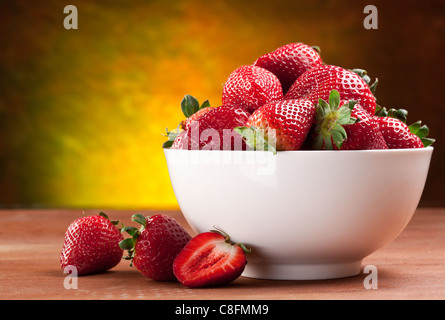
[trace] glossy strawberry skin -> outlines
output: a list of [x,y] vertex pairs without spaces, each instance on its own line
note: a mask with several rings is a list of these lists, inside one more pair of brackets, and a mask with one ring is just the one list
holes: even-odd
[[419,137],[411,132],[409,128],[405,123],[398,119],[391,117],[379,117],[375,116],[374,118],[378,124],[384,138],[389,149],[395,149],[418,148],[424,148],[424,144]]
[[225,150],[246,149],[245,145],[241,138],[237,133],[232,131],[235,127],[244,126],[251,114],[245,109],[240,107],[220,106],[209,111],[194,121],[191,121],[187,130],[180,133],[176,138],[171,148],[176,149],[201,150]]
[[191,240],[189,242],[178,255],[175,260],[173,266],[174,273],[179,282],[188,287],[194,288],[198,287],[219,286],[230,282],[238,278],[243,272],[247,262],[245,254],[243,250],[240,246],[231,244],[226,242],[226,238],[221,234],[213,232],[205,232],[198,235]]
[[167,281],[176,280],[173,271],[173,262],[177,255],[188,242],[192,238],[179,223],[172,217],[162,214],[158,214],[147,219],[147,223],[137,239],[134,250],[133,264],[140,273],[146,277],[158,281]]
[[328,100],[329,94],[333,89],[338,91],[342,100],[354,100],[360,103],[364,110],[371,115],[375,115],[376,105],[376,100],[369,87],[363,79],[358,74],[340,67],[331,65],[322,65],[306,72],[297,79],[285,95],[285,99],[291,99],[304,98],[309,100],[314,103],[318,103],[318,99]]
[[241,66],[232,72],[224,85],[222,95],[222,104],[226,106],[243,107],[252,112],[269,102],[283,99],[283,93],[281,84],[279,80],[272,72],[260,67],[251,65]]
[[[350,113],[352,117],[359,120],[357,123],[343,126],[348,136],[341,146],[341,150],[359,150],[382,149],[388,149],[386,143],[378,125],[373,116],[372,116],[361,107],[360,104],[356,104]],[[340,106],[347,102],[346,101],[342,101]],[[336,148],[335,143],[333,148]]]
[[315,105],[308,100],[302,99],[293,99],[269,103],[263,106],[252,114],[246,125],[250,127],[252,126],[259,129],[264,129],[269,132],[269,130],[275,130],[276,134],[276,151],[293,150],[299,150],[303,144],[309,132],[314,120],[315,112]]
[[102,272],[112,268],[118,264],[122,258],[123,254],[123,250],[119,247],[119,243],[123,238],[121,232],[113,225],[111,221],[104,217],[99,215],[78,218],[68,228],[65,234],[63,247],[60,258],[60,262],[62,270],[69,265],[76,266],[78,276],[94,273]]
[[278,77],[283,89],[283,93],[286,93],[291,86],[299,76],[300,76],[305,72],[315,67],[322,65],[322,60],[318,52],[308,45],[301,43],[291,43],[281,47],[270,53],[263,55],[255,61],[254,65],[258,66],[270,71]]
[[212,110],[213,110],[213,107],[206,107],[199,110],[195,113],[186,119],[181,122],[182,129],[186,130],[191,127],[190,126],[192,122],[197,120]]

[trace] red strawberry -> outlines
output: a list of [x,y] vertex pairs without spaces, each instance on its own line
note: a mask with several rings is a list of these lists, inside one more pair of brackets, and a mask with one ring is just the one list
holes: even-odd
[[200,109],[195,113],[189,117],[185,120],[182,121],[181,126],[182,124],[182,129],[186,130],[189,128],[192,121],[196,121],[197,120],[207,113],[211,111],[214,108],[212,107],[205,107],[201,109]]
[[246,149],[240,135],[233,131],[234,128],[245,125],[250,115],[243,107],[220,106],[211,110],[196,120],[191,122],[189,128],[185,132],[178,135],[172,145],[172,149],[205,150],[223,150]]
[[257,143],[263,143],[260,141],[256,141],[257,137],[261,135],[256,132],[253,136],[251,128],[255,128],[252,130],[263,130],[265,137],[272,137],[275,141],[268,141],[268,150],[271,143],[276,143],[275,147],[277,151],[284,150],[299,150],[306,138],[313,123],[315,112],[315,105],[308,100],[302,99],[295,99],[291,100],[284,100],[276,102],[271,102],[263,106],[254,112],[249,119],[245,127],[235,129],[243,135],[248,145],[253,148],[258,148]]
[[[285,95],[285,99],[291,99],[304,98],[309,100],[314,103],[318,103],[318,98],[327,101],[331,90],[338,90],[341,100],[356,100],[362,107],[366,111],[373,116],[376,109],[376,100],[369,86],[362,77],[355,72],[331,65],[322,65],[306,72],[297,79]],[[373,83],[374,90],[376,83]]]
[[118,264],[122,258],[123,254],[123,250],[118,246],[123,237],[119,229],[115,226],[118,222],[111,222],[105,214],[101,212],[100,215],[88,216],[77,219],[69,226],[65,234],[63,247],[60,258],[60,262],[62,270],[69,265],[76,267],[78,276],[99,272],[102,272],[112,268]]
[[190,95],[186,95],[181,102],[181,108],[186,118],[187,119],[181,122],[182,129],[187,130],[189,127],[191,122],[196,120],[208,112],[212,110],[212,108],[208,100],[204,101],[201,106],[197,99]]
[[[181,102],[181,108],[184,115],[187,118],[181,122],[175,131],[166,130],[166,135],[169,139],[163,144],[163,148],[167,148],[172,147],[176,138],[180,133],[179,128],[186,130],[190,127],[191,122],[195,121],[213,109],[210,105],[208,100],[205,101],[200,105],[197,99],[190,95],[186,95]],[[179,146],[177,142],[175,146]]]
[[254,65],[261,67],[270,71],[276,75],[280,81],[283,89],[283,92],[286,93],[295,80],[306,71],[318,66],[322,65],[322,60],[319,54],[317,47],[311,47],[302,43],[291,43],[281,47],[270,53],[263,55],[255,61]]
[[245,253],[249,251],[242,244],[234,245],[229,242],[229,237],[225,234],[216,231],[212,231],[199,234],[192,239],[183,249],[178,255],[175,260],[173,266],[174,273],[179,282],[188,287],[198,287],[219,286],[230,282],[238,278],[242,273],[247,263]]
[[380,129],[387,144],[390,149],[420,148],[426,147],[432,144],[436,140],[426,137],[430,131],[426,125],[422,126],[420,121],[417,122],[409,126],[399,119],[391,117],[379,117],[375,116],[374,118],[378,124]]
[[141,274],[151,279],[159,281],[163,281],[176,280],[173,271],[173,262],[177,255],[191,238],[191,237],[175,219],[166,215],[162,214],[155,215],[147,218],[139,213],[132,216],[132,220],[142,225],[141,230],[128,226],[122,230],[129,233],[132,237],[121,241],[119,245],[123,249],[128,250],[129,255],[123,258],[128,260],[132,260],[132,263]]
[[279,80],[272,72],[257,66],[249,65],[247,66],[241,66],[232,72],[224,85],[222,95],[222,101],[223,105],[227,106],[242,107],[246,108],[249,112],[253,112],[261,106],[269,102],[283,99],[283,91]]
[[332,90],[329,96],[329,103],[320,98],[318,103],[315,124],[313,131],[314,138],[313,149],[361,150],[370,149],[388,149],[378,125],[372,116],[354,101],[340,101],[340,95],[336,90]]

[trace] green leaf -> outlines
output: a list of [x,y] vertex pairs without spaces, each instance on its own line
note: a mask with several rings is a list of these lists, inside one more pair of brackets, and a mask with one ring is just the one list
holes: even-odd
[[184,115],[188,118],[200,109],[199,103],[197,99],[190,95],[185,95],[185,96],[181,102],[181,108]]
[[167,136],[168,140],[167,141],[163,143],[162,147],[165,148],[170,148],[173,144],[176,138],[180,133],[179,129],[179,125],[178,128],[174,131],[169,131],[167,127],[166,130],[166,134],[163,136]]
[[135,234],[136,233],[140,231],[136,228],[132,226],[125,226],[122,230],[122,232],[126,232],[133,237]]
[[277,151],[273,144],[266,138],[266,131],[263,129],[259,129],[253,126],[249,127],[243,126],[245,127],[238,127],[234,128],[234,131],[241,135],[243,139],[250,149],[255,150],[266,151],[270,151],[276,155]]
[[331,136],[327,136],[329,137],[325,137],[324,142],[324,146],[325,150],[333,150],[332,139],[331,141]]
[[135,244],[132,238],[127,238],[119,242],[119,247],[124,250],[132,250],[134,248],[134,244]]
[[103,211],[102,211],[100,211],[99,215],[109,220],[108,214],[107,216]]
[[209,100],[206,100],[201,104],[200,109],[202,109],[208,107],[210,107],[210,103]]
[[418,121],[414,123],[409,126],[409,129],[413,134],[417,135],[418,132],[421,126],[421,121]]
[[146,225],[147,220],[146,217],[144,215],[137,213],[132,215],[131,220],[142,225],[144,228]]
[[331,134],[332,135],[332,139],[334,143],[337,147],[339,149],[340,149],[343,143],[344,139],[340,131],[334,130],[333,130]]
[[331,91],[329,95],[329,100],[330,110],[334,112],[338,109],[340,101],[340,96],[338,91],[336,90],[331,90]]
[[435,139],[431,138],[421,138],[422,143],[423,143],[425,148],[431,145],[435,142]]
[[375,94],[378,83],[378,79],[377,77],[372,85],[370,85],[370,90],[374,96]]
[[321,150],[323,148],[323,144],[324,140],[322,135],[320,134],[319,134],[315,136],[313,144],[314,149],[319,150]]
[[350,71],[355,73],[361,77],[362,77],[367,74],[367,71],[363,69],[357,68],[353,69],[350,70]]
[[426,138],[424,137],[428,136],[429,132],[429,128],[425,125],[424,125],[420,127],[417,133],[417,136],[422,139],[422,138]]

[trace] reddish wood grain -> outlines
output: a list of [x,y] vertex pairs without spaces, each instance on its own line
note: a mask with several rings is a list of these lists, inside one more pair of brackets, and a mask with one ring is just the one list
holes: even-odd
[[[420,208],[416,212],[412,220],[404,232],[392,243],[366,258],[363,262],[363,266],[374,265],[378,272],[378,289],[368,289],[364,288],[365,273],[352,277],[332,280],[314,281],[277,281],[252,279],[241,277],[229,285],[221,288],[189,289],[176,282],[156,282],[143,277],[124,260],[113,270],[103,273],[78,278],[78,288],[67,290],[64,286],[65,275],[59,267],[59,256],[66,228],[75,219],[82,215],[81,210],[0,210],[0,299],[6,300],[13,299],[29,300],[40,299],[52,300],[57,299],[79,300],[88,299],[117,299],[121,300],[138,299],[189,300],[193,299],[282,300],[309,299],[445,299],[445,209]],[[110,210],[105,212],[113,219],[119,219],[127,225],[132,225],[130,217],[135,212]],[[189,232],[193,233],[179,211],[164,212],[176,218]],[[98,211],[90,210],[84,214],[94,214]],[[154,211],[141,211],[148,216]]]

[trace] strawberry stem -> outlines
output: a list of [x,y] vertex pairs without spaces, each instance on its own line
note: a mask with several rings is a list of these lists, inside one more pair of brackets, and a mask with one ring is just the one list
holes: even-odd
[[356,123],[359,119],[351,118],[351,112],[357,101],[350,101],[339,108],[340,100],[340,96],[337,90],[331,90],[329,97],[329,103],[322,99],[319,99],[319,103],[316,107],[315,131],[314,148],[319,150],[323,149],[330,150],[334,149],[333,142],[337,148],[340,149],[344,141],[347,137],[347,134],[343,126]]
[[215,226],[214,225],[215,230],[210,230],[210,232],[217,233],[223,236],[225,240],[225,242],[235,246],[239,246],[244,252],[245,253],[250,253],[252,249],[248,249],[243,243],[237,243],[235,244],[230,241],[230,239],[229,235],[220,229]]
[[266,131],[263,129],[259,129],[253,126],[249,127],[238,127],[234,128],[234,131],[241,135],[243,139],[249,148],[253,150],[267,151],[271,151],[275,155],[278,153],[274,145],[275,143],[274,139],[274,135],[268,136],[266,138]]

